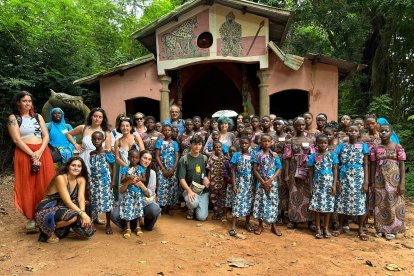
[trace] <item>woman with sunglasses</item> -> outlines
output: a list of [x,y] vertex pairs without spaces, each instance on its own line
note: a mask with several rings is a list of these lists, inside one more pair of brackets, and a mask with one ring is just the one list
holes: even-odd
[[139,112],[136,112],[133,118],[133,129],[134,135],[139,134],[141,137],[141,139],[143,135],[146,131],[145,120],[145,116],[143,113]]

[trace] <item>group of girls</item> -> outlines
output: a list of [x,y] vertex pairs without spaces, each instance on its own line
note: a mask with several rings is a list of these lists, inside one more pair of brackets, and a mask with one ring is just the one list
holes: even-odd
[[[137,222],[136,234],[143,234],[140,227],[146,176],[145,169],[139,166],[139,150],[148,149],[152,155],[152,167],[157,173],[157,202],[166,214],[173,215],[182,193],[176,175],[179,158],[189,151],[191,136],[200,135],[205,143],[203,153],[208,156],[207,166],[210,183],[210,205],[213,212],[213,219],[227,220],[227,209],[231,208],[233,220],[228,234],[236,235],[237,218],[246,217],[245,228],[259,235],[263,230],[263,222],[270,224],[272,232],[278,236],[283,235],[277,226],[278,218],[290,228],[296,228],[301,223],[306,223],[310,229],[316,231],[315,238],[329,238],[349,231],[349,222],[357,219],[359,236],[363,241],[368,239],[366,224],[369,215],[373,215],[376,235],[391,239],[404,230],[405,207],[404,202],[404,167],[405,153],[398,141],[392,141],[393,133],[391,125],[384,123],[379,125],[374,116],[369,115],[363,120],[358,118],[351,124],[350,116],[344,115],[341,120],[341,131],[337,131],[336,123],[328,122],[325,114],[316,115],[316,129],[312,128],[313,116],[309,113],[288,121],[281,118],[238,116],[236,131],[231,132],[232,122],[229,118],[221,118],[210,125],[209,119],[201,120],[199,116],[185,120],[185,132],[178,136],[176,127],[169,125],[162,126],[161,132],[157,130],[155,118],[151,116],[136,115],[134,120],[144,121],[145,130],[140,133],[134,132],[132,119],[123,116],[119,118],[117,128],[118,138],[114,144],[115,159],[105,144],[110,133],[101,126],[105,116],[103,109],[91,114],[92,123],[88,130],[82,127],[84,137],[90,135],[90,142],[96,150],[90,150],[86,162],[89,166],[91,178],[89,190],[94,211],[107,214],[106,234],[111,234],[110,213],[114,205],[114,197],[112,189],[115,184],[115,173],[111,173],[111,166],[115,161],[121,165],[119,185],[121,218],[127,221],[127,231],[131,220]],[[251,215],[260,222],[255,230],[250,224]],[[333,233],[328,229],[331,222],[336,225]],[[76,128],[66,136],[79,134]],[[124,233],[124,237],[129,238],[131,230]],[[76,149],[84,152],[85,147]]]

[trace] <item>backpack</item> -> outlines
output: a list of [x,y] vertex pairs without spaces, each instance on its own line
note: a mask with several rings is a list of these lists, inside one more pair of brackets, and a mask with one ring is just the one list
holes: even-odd
[[[188,157],[189,153],[185,154],[184,156],[182,156],[184,163],[184,164],[187,168],[188,164]],[[206,155],[202,154],[201,154],[203,157],[205,165],[207,164],[208,159]]]
[[[20,128],[20,127],[22,123],[22,116],[21,118],[20,114],[14,114],[16,118],[19,128]],[[35,112],[34,117],[40,126],[39,116],[39,115],[40,114],[36,113]]]

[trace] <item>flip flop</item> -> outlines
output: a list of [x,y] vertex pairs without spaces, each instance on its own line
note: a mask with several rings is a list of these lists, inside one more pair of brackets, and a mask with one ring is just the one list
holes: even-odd
[[54,234],[53,234],[47,239],[47,243],[54,244],[58,243],[59,242],[59,238]]
[[251,233],[255,231],[256,229],[249,224],[250,225],[245,225],[245,227],[244,227],[247,231]]
[[325,232],[323,236],[324,236],[324,238],[328,239],[332,237],[332,234],[328,232]]
[[276,231],[276,229],[273,225],[271,228],[271,232],[273,232],[276,236],[280,236],[279,237],[283,235],[282,232],[278,231]]
[[105,232],[105,233],[109,235],[114,233],[113,232],[113,231],[111,227],[109,226],[110,227],[106,227]]
[[228,232],[230,236],[236,236],[237,234],[237,233],[236,229],[230,229]]
[[143,235],[143,233],[140,227],[137,227],[134,232],[135,232],[137,236],[139,236]]
[[366,233],[361,233],[360,232],[359,237],[362,241],[368,241],[369,237]]
[[129,239],[131,236],[131,229],[126,229],[123,234],[123,236],[125,239]]
[[316,238],[319,239],[323,239],[324,236],[323,235],[321,230],[317,230],[317,231],[315,235]]
[[393,240],[397,237],[396,236],[395,234],[387,233],[389,234],[385,234],[385,239],[389,241],[392,240]]

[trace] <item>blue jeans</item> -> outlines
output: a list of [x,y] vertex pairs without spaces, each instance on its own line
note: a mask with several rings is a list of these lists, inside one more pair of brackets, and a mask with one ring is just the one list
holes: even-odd
[[195,195],[195,199],[192,201],[189,200],[187,191],[184,191],[183,194],[184,199],[186,203],[186,205],[189,209],[194,211],[195,218],[200,221],[204,221],[207,219],[208,215],[209,193],[208,192],[201,195]]
[[[143,228],[149,231],[153,230],[154,226],[156,222],[160,216],[161,212],[161,209],[157,203],[153,202],[152,202],[145,206],[144,209],[144,223]],[[126,222],[120,218],[120,209],[118,206],[114,208],[113,209],[111,213],[111,221],[120,228],[123,229],[125,228]],[[134,219],[130,224],[131,229],[135,229],[136,227],[136,223]]]

